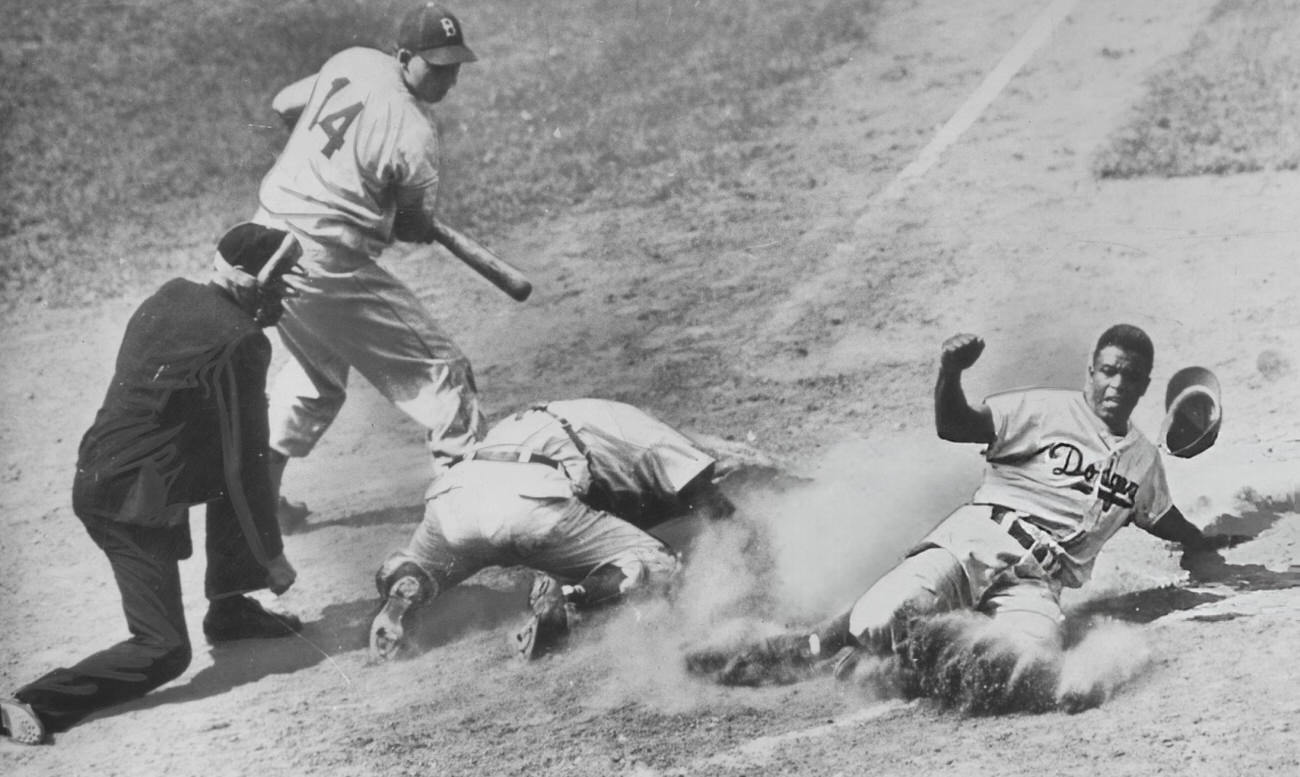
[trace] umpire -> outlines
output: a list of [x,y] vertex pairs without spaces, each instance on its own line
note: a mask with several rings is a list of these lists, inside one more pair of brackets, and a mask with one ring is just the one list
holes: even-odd
[[168,282],[138,308],[127,325],[105,401],[81,443],[73,492],[73,509],[92,539],[107,555],[120,591],[130,639],[91,655],[72,667],[55,669],[0,702],[0,723],[8,737],[25,744],[41,743],[48,731],[62,731],[95,711],[137,698],[184,673],[193,655],[185,623],[178,563],[193,553],[186,511],[190,506],[206,502],[206,593],[210,605],[202,626],[209,642],[285,636],[302,628],[297,617],[272,614],[244,593],[265,588],[283,594],[297,577],[284,555],[266,460],[268,429],[265,385],[272,347],[261,330],[279,320],[284,296],[293,293],[283,276],[295,270],[299,248],[287,232],[241,223],[219,241],[213,280],[205,285],[178,278]]

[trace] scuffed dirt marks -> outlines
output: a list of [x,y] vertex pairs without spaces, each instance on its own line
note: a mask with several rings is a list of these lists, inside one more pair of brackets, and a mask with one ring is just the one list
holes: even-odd
[[[930,698],[943,707],[971,715],[995,715],[1015,713],[1040,713],[1056,710],[1074,713],[1097,707],[1149,665],[1150,653],[1136,628],[1102,619],[1088,627],[1076,643],[1060,648],[1030,639],[979,613],[963,612],[940,615],[913,623],[907,649],[907,669],[900,673],[902,694]],[[857,674],[858,683],[881,670],[877,667]]]

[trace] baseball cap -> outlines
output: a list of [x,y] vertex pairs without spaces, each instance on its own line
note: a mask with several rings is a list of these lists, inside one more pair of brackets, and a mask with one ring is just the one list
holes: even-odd
[[220,240],[217,247],[218,254],[227,264],[259,279],[264,282],[268,276],[289,270],[298,254],[296,243],[290,234],[284,231],[249,222],[244,222],[230,229]]
[[433,65],[450,65],[476,61],[477,57],[465,44],[462,28],[457,18],[446,9],[435,3],[426,1],[411,10],[402,20],[398,30],[396,43],[398,48],[414,52]]

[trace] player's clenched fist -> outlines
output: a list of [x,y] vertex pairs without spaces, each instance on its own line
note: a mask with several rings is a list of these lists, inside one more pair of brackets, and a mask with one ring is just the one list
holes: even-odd
[[977,335],[963,333],[954,335],[943,342],[941,358],[941,367],[945,370],[952,370],[959,371],[967,369],[977,361],[984,348],[984,341]]

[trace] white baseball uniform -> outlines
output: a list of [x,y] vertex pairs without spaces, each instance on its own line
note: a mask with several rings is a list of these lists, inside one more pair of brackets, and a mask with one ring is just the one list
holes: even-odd
[[271,445],[291,457],[307,455],[336,416],[344,401],[349,370],[355,368],[394,404],[427,428],[434,459],[449,459],[462,453],[480,435],[483,423],[470,363],[410,289],[373,261],[391,243],[399,191],[424,192],[439,184],[437,131],[405,84],[397,58],[374,49],[350,48],[330,58],[317,74],[311,95],[279,159],[262,181],[256,222],[291,230],[302,242],[305,277],[295,284],[302,294],[289,300],[278,330],[292,359],[277,377],[270,393]]
[[625,589],[664,583],[677,569],[676,555],[659,540],[623,519],[628,515],[597,508],[590,500],[608,501],[617,510],[674,512],[678,495],[697,478],[709,474],[715,459],[696,448],[688,438],[644,411],[624,403],[594,399],[576,399],[538,405],[501,420],[492,427],[465,460],[451,467],[428,491],[426,515],[405,549],[388,557],[380,571],[380,578],[411,561],[431,576],[440,592],[485,567],[523,565],[551,574],[565,582],[577,582],[595,569],[609,564],[625,574]]
[[899,641],[906,617],[970,606],[1000,618],[1015,618],[1020,629],[1045,641],[1059,640],[1061,586],[1080,587],[1088,578],[1099,549],[1122,527],[1130,522],[1149,530],[1173,505],[1158,449],[1132,424],[1126,436],[1113,435],[1091,409],[1081,391],[1032,389],[995,394],[985,401],[992,414],[995,438],[983,453],[988,464],[983,482],[968,504],[956,510],[916,547],[909,557],[869,589],[857,602],[850,614],[850,631],[862,644],[886,651]]

